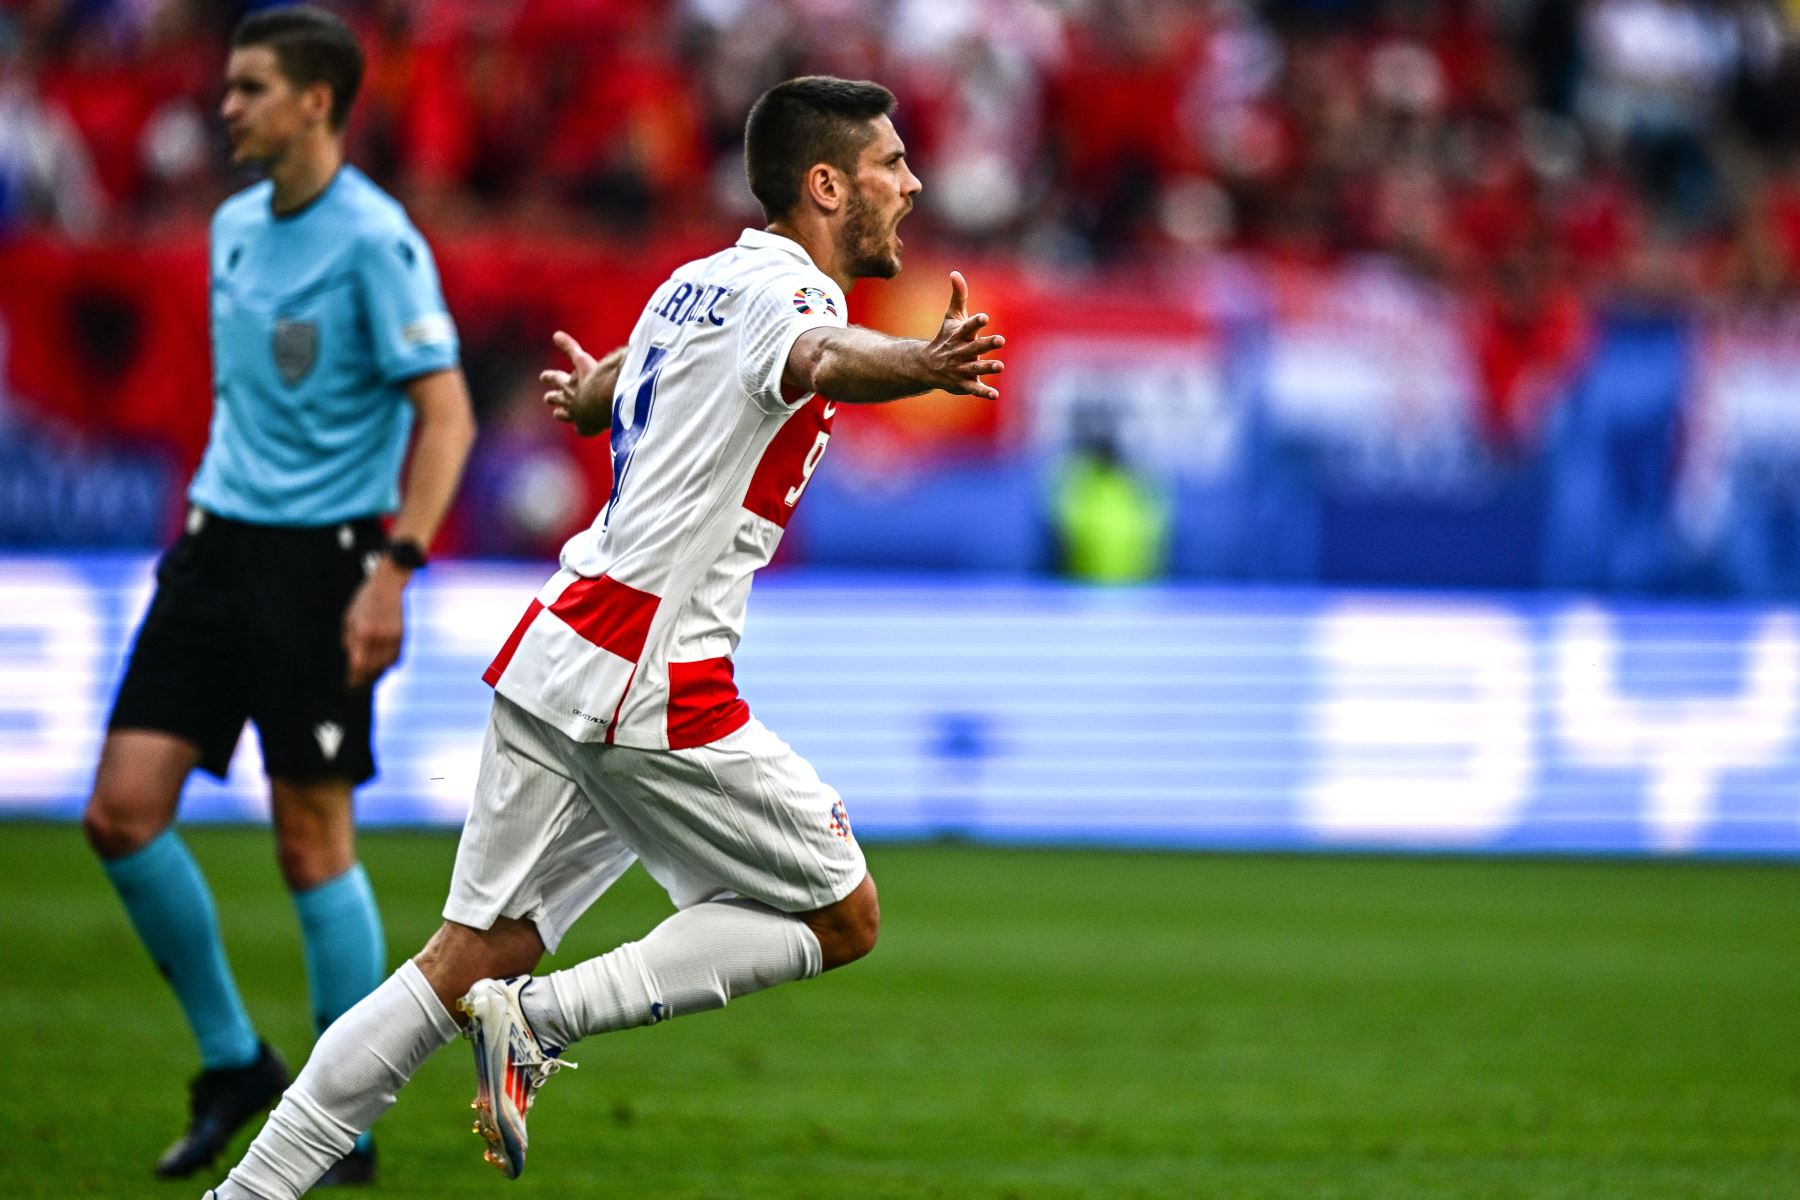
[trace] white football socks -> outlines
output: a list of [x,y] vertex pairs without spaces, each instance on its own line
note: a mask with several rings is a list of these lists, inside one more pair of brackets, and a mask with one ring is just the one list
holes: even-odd
[[[722,1007],[731,999],[783,983],[816,976],[824,965],[817,938],[802,920],[751,900],[707,902],[675,913],[638,942],[536,980],[520,993],[525,1016],[545,1047],[565,1048],[584,1037]],[[460,1030],[410,959],[381,985],[322,1033],[304,1069],[286,1092],[242,1160],[215,1192],[217,1200],[296,1200],[351,1148],[356,1138],[396,1101],[396,1094],[428,1056],[456,1037]]]
[[698,904],[673,914],[639,942],[624,944],[609,953],[537,979],[521,991],[520,1002],[527,1021],[546,1048],[564,1048],[589,1035],[650,1024],[673,1017],[722,1007],[731,999],[780,984],[816,976],[822,968],[822,953],[816,936],[801,919],[754,901],[736,899]]
[[330,1025],[319,1038],[304,1069],[283,1096],[237,1167],[216,1191],[217,1200],[294,1200],[312,1186],[395,1101],[396,1094],[428,1056],[457,1036],[459,1029],[415,964],[409,959],[387,980]]

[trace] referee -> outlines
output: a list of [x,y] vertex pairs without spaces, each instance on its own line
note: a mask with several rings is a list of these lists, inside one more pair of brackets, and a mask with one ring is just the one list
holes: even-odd
[[[185,778],[194,767],[223,778],[246,718],[256,724],[267,768],[280,869],[299,913],[314,1021],[320,1031],[387,976],[385,946],[375,899],[354,851],[352,787],[372,777],[372,684],[401,653],[404,591],[447,510],[475,432],[456,339],[429,250],[399,205],[343,159],[343,127],[363,74],[362,50],[335,15],[299,6],[263,10],[244,19],[232,36],[222,108],[235,162],[259,166],[267,178],[221,205],[210,229],[210,291],[215,413],[183,534],[165,554],[110,720],[83,826],[149,954],[169,982],[199,1043],[201,1070],[191,1086],[189,1128],[154,1165],[158,1176],[187,1177],[207,1166],[244,1123],[274,1102],[288,1082],[287,1069],[250,1023],[227,963],[208,886],[173,825]],[[375,1155],[366,1137],[327,1176],[340,1184],[372,1181]],[[411,432],[404,501],[396,489]]]

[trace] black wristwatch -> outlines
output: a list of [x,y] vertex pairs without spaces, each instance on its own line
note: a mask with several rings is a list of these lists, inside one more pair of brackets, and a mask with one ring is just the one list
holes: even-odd
[[428,559],[423,548],[417,541],[410,539],[400,539],[388,542],[384,550],[385,555],[397,566],[410,570],[419,570],[428,566]]

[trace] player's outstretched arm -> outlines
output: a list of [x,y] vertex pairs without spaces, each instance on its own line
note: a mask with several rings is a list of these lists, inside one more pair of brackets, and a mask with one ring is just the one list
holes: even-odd
[[950,272],[951,295],[942,326],[931,341],[894,337],[857,326],[808,330],[796,339],[783,373],[783,388],[795,396],[813,391],[845,403],[879,403],[934,390],[998,399],[998,392],[984,378],[1003,371],[1003,362],[985,356],[1006,344],[1001,336],[981,334],[990,320],[986,313],[967,314],[967,285],[959,272]]
[[554,344],[571,359],[570,371],[547,370],[540,373],[540,380],[548,389],[542,398],[556,420],[573,425],[578,434],[585,437],[594,436],[610,428],[612,402],[619,374],[627,352],[626,345],[616,348],[598,360],[589,355],[572,336],[560,330],[552,336]]

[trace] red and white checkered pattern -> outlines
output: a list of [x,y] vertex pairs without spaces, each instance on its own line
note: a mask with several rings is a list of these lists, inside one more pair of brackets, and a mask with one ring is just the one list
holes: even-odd
[[[845,325],[843,293],[792,239],[747,229],[733,248],[680,267],[653,295],[631,336],[620,379],[613,433],[615,498],[590,527],[564,545],[560,569],[538,594],[484,676],[501,694],[575,739],[653,749],[677,749],[707,744],[743,726],[750,717],[732,679],[731,658],[741,635],[752,574],[768,562],[827,445],[836,405],[819,396],[784,397],[780,380],[795,339],[809,328]],[[796,306],[793,298],[809,287],[832,301]]]

